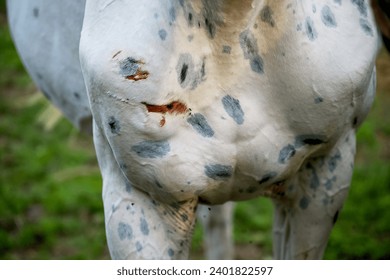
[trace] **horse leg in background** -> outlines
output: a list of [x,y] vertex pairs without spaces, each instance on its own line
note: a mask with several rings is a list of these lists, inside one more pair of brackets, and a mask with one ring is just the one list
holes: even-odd
[[198,212],[198,218],[202,225],[204,234],[204,245],[206,257],[208,259],[233,259],[234,257],[233,223],[234,202],[228,202],[222,205],[213,206],[199,205]]
[[321,259],[323,255],[332,229],[337,219],[347,195],[352,175],[355,150],[355,135],[353,130],[344,137],[340,139],[338,143],[327,155],[309,159],[301,168],[295,178],[285,184],[285,190],[280,190],[274,193],[279,198],[274,198],[275,211],[274,212],[273,241],[274,259]]

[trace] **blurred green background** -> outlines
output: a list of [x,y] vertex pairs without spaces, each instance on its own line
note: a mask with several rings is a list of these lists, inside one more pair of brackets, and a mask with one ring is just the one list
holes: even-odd
[[[80,134],[62,117],[52,127],[43,121],[47,114],[54,116],[53,109],[37,90],[26,73],[16,53],[7,27],[5,1],[1,0],[0,5],[0,259],[105,259],[109,258],[105,237],[103,211],[101,197],[101,179],[94,152],[91,138]],[[332,233],[325,256],[326,259],[390,259],[390,56],[382,51],[377,62],[378,70],[378,89],[376,101],[368,118],[358,132],[358,151],[355,170],[350,194],[346,204]],[[235,214],[235,223],[236,259],[270,259],[272,254],[271,232],[272,218],[272,207],[269,200],[263,198],[237,204]],[[202,258],[202,233],[199,225],[196,229],[193,243],[192,258]]]

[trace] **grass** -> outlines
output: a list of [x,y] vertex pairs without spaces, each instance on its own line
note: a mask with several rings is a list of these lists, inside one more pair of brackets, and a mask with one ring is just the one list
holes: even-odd
[[[48,102],[37,94],[16,53],[5,22],[4,1],[0,1],[0,218],[0,259],[109,259],[105,240],[103,210],[101,198],[101,180],[91,140],[88,136],[81,135],[63,118],[48,132],[38,120],[40,115],[48,107]],[[358,155],[350,195],[332,234],[325,256],[326,259],[390,259],[390,110],[390,78],[390,57],[384,53],[378,61],[379,75],[378,95],[372,111],[358,133]],[[238,258],[271,258],[272,252],[271,234],[272,218],[272,206],[269,200],[263,198],[239,203],[235,212],[235,240],[237,244]],[[194,256],[198,257],[202,250],[202,231],[197,226],[193,242]]]

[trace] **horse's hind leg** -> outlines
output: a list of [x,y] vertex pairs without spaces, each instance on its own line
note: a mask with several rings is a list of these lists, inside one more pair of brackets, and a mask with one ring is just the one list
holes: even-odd
[[200,205],[198,209],[198,218],[203,226],[204,236],[204,244],[206,256],[207,259],[230,259],[234,258],[233,226],[233,218],[234,202],[228,202],[222,205],[210,206]]
[[352,175],[355,150],[355,135],[352,131],[345,137],[340,139],[338,143],[327,155],[307,160],[293,179],[286,183],[285,188],[285,192],[279,192],[280,197],[274,200],[275,205],[273,234],[274,258],[279,259],[320,259],[323,255],[332,229],[337,219],[347,195]]

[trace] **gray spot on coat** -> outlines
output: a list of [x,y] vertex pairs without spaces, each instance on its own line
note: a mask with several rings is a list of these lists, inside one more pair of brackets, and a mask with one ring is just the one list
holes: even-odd
[[249,60],[252,71],[253,71],[259,74],[263,74],[264,72],[264,64],[263,60],[259,54],[258,46],[257,43],[256,39],[252,33],[248,30],[246,30],[241,33],[240,33],[239,37],[240,45],[242,49],[244,54],[244,58]]
[[170,24],[174,23],[176,20],[176,11],[174,7],[171,7],[169,10]]
[[212,179],[217,180],[224,180],[232,176],[233,172],[233,168],[231,166],[218,164],[212,164],[210,165],[206,165],[205,168],[205,172],[206,176]]
[[180,84],[182,88],[184,88],[189,85],[192,75],[193,77],[194,69],[194,65],[192,57],[189,53],[185,53],[180,55],[176,68],[176,69],[178,76],[178,81]]
[[211,137],[214,135],[214,131],[213,130],[208,123],[206,119],[203,115],[199,113],[194,113],[196,114],[191,115],[187,120],[189,124],[191,124],[194,129],[204,137]]
[[222,51],[222,52],[226,54],[230,54],[231,52],[231,47],[227,45],[224,45]]
[[275,22],[273,18],[273,12],[271,8],[267,5],[263,7],[263,8],[260,12],[260,18],[263,22],[267,23],[272,27],[276,26],[275,25]]
[[313,20],[309,17],[307,17],[305,22],[305,26],[306,34],[310,41],[314,41],[318,36],[318,34],[315,28]]
[[125,189],[127,193],[131,193],[132,189],[131,183],[126,179],[125,188]]
[[337,153],[335,155],[331,156],[328,162],[328,168],[330,172],[334,172],[337,167],[338,163],[338,161],[341,161],[342,157],[341,158],[341,154],[338,150]]
[[126,239],[128,240],[132,239],[133,235],[133,231],[130,225],[126,223],[120,222],[118,225],[118,234],[121,241],[122,239],[122,241]]
[[175,253],[173,249],[169,248],[168,251],[168,253],[169,257],[173,257]]
[[310,188],[314,190],[317,190],[320,185],[320,181],[316,170],[311,164],[308,164],[307,167],[309,169],[311,169],[311,173],[310,184]]
[[140,228],[143,235],[149,235],[149,226],[147,222],[144,218],[141,218],[140,221]]
[[39,13],[40,11],[38,7],[34,7],[33,10],[33,14],[34,18],[38,18],[39,17]]
[[167,31],[164,29],[160,29],[158,33],[161,40],[165,41],[165,40],[167,36]]
[[329,6],[325,5],[322,9],[321,12],[321,18],[323,23],[328,27],[336,27],[337,25],[335,17],[332,11]]
[[139,61],[131,57],[129,57],[119,62],[120,72],[120,74],[124,77],[126,77],[131,76],[136,74],[140,67],[139,65]]
[[351,0],[352,3],[357,6],[359,12],[362,16],[367,17],[368,13],[367,3],[366,5],[365,0]]
[[232,97],[229,95],[227,95],[222,98],[222,102],[225,110],[227,113],[236,123],[240,125],[244,123],[244,111],[243,111],[241,106],[239,100]]
[[307,209],[309,205],[310,201],[309,198],[308,198],[305,196],[303,196],[300,201],[299,203],[299,207],[303,210]]
[[110,128],[110,130],[112,134],[116,134],[116,135],[120,134],[120,126],[119,122],[115,117],[111,116],[110,118],[109,116],[108,124]]
[[368,35],[373,37],[374,36],[374,32],[372,27],[370,23],[365,19],[360,19],[360,25],[363,31]]
[[139,241],[137,241],[136,244],[136,248],[137,252],[140,252],[143,248],[143,247]]
[[288,160],[295,155],[296,151],[294,146],[290,144],[286,146],[280,151],[278,162],[284,164]]
[[139,157],[146,158],[161,158],[167,155],[170,151],[170,146],[168,142],[166,141],[156,141],[146,140],[135,145],[131,148],[133,152],[135,152]]

